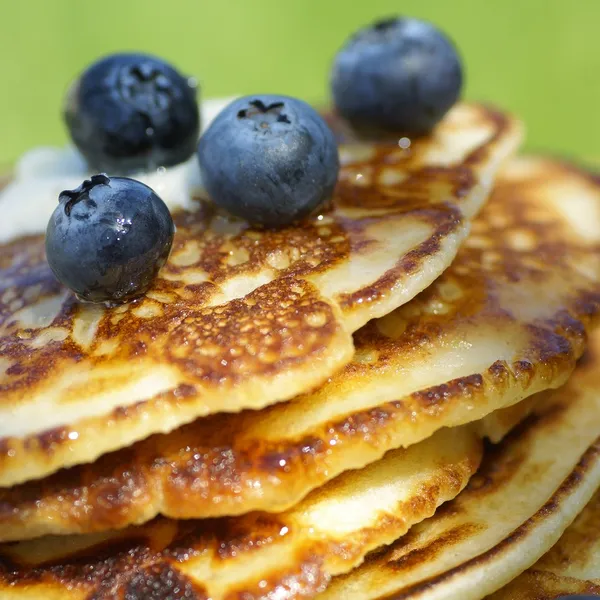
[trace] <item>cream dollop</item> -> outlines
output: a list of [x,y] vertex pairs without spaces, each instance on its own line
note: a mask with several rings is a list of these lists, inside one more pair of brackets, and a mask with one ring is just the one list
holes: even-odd
[[[72,145],[63,148],[51,147],[39,147],[28,152],[20,158],[15,167],[13,179],[0,193],[0,209],[5,216],[0,222],[0,243],[4,243],[21,236],[44,233],[50,217],[56,207],[59,194],[64,190],[74,189],[92,175],[82,157]],[[204,193],[196,156],[194,155],[186,162],[170,168],[163,167],[151,172],[141,172],[130,175],[153,189],[165,202],[171,210],[178,208],[193,210],[195,206],[193,197]],[[205,130],[219,112],[235,98],[234,97],[208,100],[201,104],[202,126]]]

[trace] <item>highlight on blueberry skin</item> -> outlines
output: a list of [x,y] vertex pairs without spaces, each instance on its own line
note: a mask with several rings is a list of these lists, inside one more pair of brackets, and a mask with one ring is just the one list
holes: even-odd
[[156,57],[141,54],[123,53],[108,56],[91,65],[72,86],[66,98],[64,115],[72,140],[93,170],[120,174],[171,166],[184,162],[194,153],[199,136],[200,124],[196,85],[193,80],[182,75],[167,63]]
[[429,132],[444,116],[459,98],[463,82],[463,72],[461,60],[454,45],[444,34],[431,24],[417,19],[397,17],[380,21],[359,31],[347,41],[335,58],[331,74],[331,83],[334,102],[338,112],[359,130],[378,130],[420,135]]
[[46,250],[47,260],[56,278],[84,301],[116,304],[129,301],[145,293],[168,258],[174,235],[174,224],[168,207],[148,186],[129,178],[96,175],[74,190],[61,192],[59,203],[51,217],[46,232]]
[[203,182],[213,202],[233,214],[255,225],[278,227],[287,225],[310,214],[331,197],[337,181],[339,170],[338,151],[334,135],[319,114],[303,101],[285,96],[265,95],[252,95],[235,100],[221,112],[201,138],[198,147],[198,156]]

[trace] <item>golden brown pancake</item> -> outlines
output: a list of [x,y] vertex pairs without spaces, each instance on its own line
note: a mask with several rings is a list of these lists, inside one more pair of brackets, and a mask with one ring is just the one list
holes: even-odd
[[598,491],[582,512],[565,532],[557,544],[534,565],[502,589],[490,596],[488,600],[552,600],[566,594],[585,594],[600,597],[600,491]]
[[[369,550],[386,543],[435,511],[440,504],[457,495],[480,464],[482,446],[478,432],[483,428],[479,423],[442,430],[427,440],[404,450],[391,451],[381,460],[360,470],[346,473],[312,493],[294,508],[279,515],[255,512],[241,517],[180,521],[159,518],[141,527],[132,527],[119,532],[67,537],[47,537],[32,541],[0,546],[0,597],[37,599],[124,598],[135,600],[150,597],[160,599],[180,598],[223,600],[250,598],[258,600],[311,598],[325,588],[333,575],[346,572],[362,561]],[[495,431],[507,434],[517,422],[515,407],[511,407],[511,418],[497,419]],[[549,399],[540,393],[539,403]]]
[[[421,441],[442,427],[477,421],[497,409],[509,407],[527,396],[565,383],[585,345],[586,332],[597,319],[600,306],[600,184],[589,175],[558,162],[536,159],[519,159],[506,168],[490,201],[473,225],[473,233],[451,267],[429,288],[404,307],[362,328],[355,336],[356,353],[352,363],[317,391],[264,410],[204,418],[166,435],[152,437],[125,450],[107,455],[93,464],[62,471],[47,479],[0,491],[0,539],[21,539],[41,535],[100,531],[146,521],[161,513],[176,518],[193,518],[245,513],[251,510],[280,511],[292,506],[310,491],[345,470],[359,468],[380,458],[386,451]],[[508,424],[521,420],[524,408],[520,406],[486,421],[482,433],[497,441]],[[583,235],[575,216],[561,208],[578,206],[597,237]]]
[[303,224],[276,231],[258,231],[215,212],[210,204],[199,202],[196,211],[176,214],[177,232],[169,261],[145,299],[113,309],[81,304],[55,281],[44,259],[42,235],[18,239],[0,247],[0,485],[7,486],[49,474],[60,468],[85,462],[158,432],[168,432],[203,415],[265,407],[316,387],[352,358],[352,333],[370,319],[388,313],[423,290],[450,264],[467,232],[469,220],[483,204],[500,164],[514,151],[520,139],[520,124],[504,114],[476,105],[458,105],[428,138],[413,141],[412,147],[352,145],[341,149],[344,165],[333,205]]
[[[591,349],[566,386],[552,393],[536,407],[534,414],[498,445],[486,452],[481,468],[458,497],[438,510],[432,518],[412,528],[408,534],[389,546],[372,555],[355,571],[333,580],[326,592],[316,597],[320,600],[456,600],[478,600],[502,587],[533,564],[558,541],[561,535],[584,508],[600,485],[600,333],[595,333],[590,341]],[[565,571],[582,569],[581,573],[597,573],[583,556],[580,560],[566,556]],[[541,586],[535,596],[499,596],[510,600],[554,597],[545,595]],[[580,547],[598,548],[597,537],[594,533],[594,541],[579,540]],[[552,576],[544,578],[551,588]]]
[[71,599],[87,598],[170,599],[222,600],[237,598],[299,598],[304,591],[309,596],[325,584],[331,575],[346,571],[359,563],[368,551],[406,532],[411,525],[431,515],[441,503],[456,496],[476,470],[481,458],[482,446],[480,439],[470,428],[445,429],[421,444],[388,453],[384,459],[358,471],[346,473],[313,493],[291,510],[281,514],[253,513],[239,517],[193,521],[158,519],[144,526],[129,528],[120,532],[76,537],[48,537],[29,542],[0,546],[0,598]]

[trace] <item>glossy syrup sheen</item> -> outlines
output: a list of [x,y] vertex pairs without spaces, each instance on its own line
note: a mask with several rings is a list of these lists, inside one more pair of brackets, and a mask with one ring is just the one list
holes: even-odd
[[431,136],[417,141],[409,150],[395,145],[350,144],[341,149],[344,164],[339,187],[328,209],[301,224],[281,230],[258,231],[213,211],[210,205],[199,200],[196,211],[176,213],[177,230],[170,259],[144,300],[111,309],[79,303],[55,282],[44,259],[42,236],[22,237],[2,246],[0,266],[0,486],[47,475],[59,468],[85,462],[158,432],[166,432],[206,414],[261,408],[317,387],[352,359],[352,333],[370,319],[385,315],[423,290],[450,264],[467,233],[468,222],[486,198],[499,165],[515,150],[520,138],[520,126],[510,117],[478,105],[457,106]]

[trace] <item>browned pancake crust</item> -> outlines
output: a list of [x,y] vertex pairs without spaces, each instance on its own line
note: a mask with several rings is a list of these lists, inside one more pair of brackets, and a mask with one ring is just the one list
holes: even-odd
[[[397,600],[415,598],[428,589],[464,572],[479,569],[487,563],[493,561],[499,555],[510,552],[512,546],[517,546],[523,538],[530,536],[534,532],[538,522],[542,522],[561,509],[561,504],[580,487],[587,473],[593,469],[597,469],[600,462],[600,437],[583,456],[570,475],[546,504],[511,535],[487,552],[456,568],[448,571],[435,578],[384,596],[370,596],[379,600]],[[404,568],[408,570],[417,562],[433,561],[439,552],[446,551],[464,540],[468,540],[474,531],[473,527],[466,525],[442,535],[432,543],[406,554],[402,551],[413,543],[410,532],[395,544],[382,551],[382,556],[391,557],[394,550],[398,550],[401,558],[385,560],[385,568],[401,573]],[[481,471],[472,480],[467,489],[470,495],[477,489],[484,496],[491,486],[502,485],[518,467],[518,457],[512,457],[511,463],[499,470],[493,461],[483,464]],[[456,508],[450,504],[441,509],[440,517]],[[379,555],[373,555],[372,560],[380,560]],[[540,600],[547,596],[539,595]]]
[[[355,335],[356,353],[354,360],[334,378],[312,394],[267,409],[201,419],[167,435],[157,435],[124,450],[103,456],[96,463],[58,472],[45,480],[0,490],[0,539],[21,539],[41,534],[98,531],[143,522],[160,513],[179,519],[243,513],[257,509],[273,511],[289,508],[309,491],[343,470],[357,468],[382,456],[385,451],[422,440],[437,429],[479,419],[498,408],[545,389],[564,384],[585,346],[586,332],[597,320],[600,310],[600,274],[580,274],[576,267],[600,256],[599,248],[580,239],[568,224],[544,205],[546,191],[540,177],[557,186],[574,180],[600,202],[600,186],[585,175],[557,162],[535,161],[526,178],[501,177],[493,197],[473,225],[473,233],[450,268],[425,292],[395,313],[364,327]],[[368,409],[341,413],[334,420],[324,420],[298,436],[288,433],[299,417],[340,401],[343,394],[390,373],[400,375],[430,358],[443,341],[462,340],[467,333],[485,328],[519,334],[518,354],[512,362],[496,361],[483,371]],[[538,294],[557,293],[556,306],[538,318]],[[533,314],[526,318],[519,313],[523,306],[532,306]],[[510,291],[521,294],[508,302],[504,295]],[[523,249],[524,238],[531,242]]]
[[[458,494],[478,467],[482,454],[482,441],[468,429],[443,432],[425,443],[427,450],[415,448],[392,452],[384,460],[361,471],[345,474],[316,492],[295,508],[280,515],[257,513],[224,519],[178,521],[159,518],[144,526],[108,535],[104,540],[68,538],[47,538],[26,549],[8,545],[0,548],[0,595],[9,588],[16,593],[28,590],[39,595],[64,592],[64,598],[199,599],[270,598],[275,594],[284,598],[300,598],[304,592],[309,597],[324,586],[333,574],[346,571],[359,563],[368,551],[406,532],[411,525],[431,515],[440,504]],[[398,488],[394,502],[383,511],[357,506],[356,523],[349,538],[338,528],[328,529],[328,519],[311,515],[314,508],[347,502],[357,488],[361,496],[375,485],[385,494],[388,487]],[[406,468],[409,479],[419,478],[419,482],[407,483],[396,473]],[[186,567],[196,571],[194,578],[186,573]],[[176,589],[185,590],[185,595],[174,595]],[[437,455],[440,448],[444,449],[444,456]]]
[[[178,597],[199,600],[269,599],[296,600],[317,595],[329,582],[328,572],[332,565],[354,564],[356,549],[368,547],[370,535],[380,536],[400,526],[393,519],[383,520],[364,532],[364,538],[342,537],[337,543],[312,541],[306,546],[292,543],[307,533],[295,527],[294,510],[282,515],[255,513],[236,518],[196,521],[174,521],[159,519],[141,528],[131,528],[95,541],[88,539],[77,550],[78,538],[65,538],[64,548],[56,537],[20,545],[8,544],[0,549],[0,589],[17,597],[20,592],[31,594],[31,598],[58,598],[60,593],[70,599],[147,598],[170,599],[176,588],[186,592]],[[541,403],[538,412],[523,423],[498,446],[488,448],[482,466],[471,480],[462,496],[438,509],[435,516],[408,533],[395,543],[367,558],[366,566],[376,565],[383,578],[397,577],[455,547],[478,531],[477,515],[457,527],[444,527],[445,519],[452,523],[453,515],[470,514],[469,502],[485,503],[488,497],[521,478],[520,469],[539,437],[548,438],[565,424],[565,417],[577,398],[577,394],[566,393],[551,403]],[[536,525],[560,512],[562,503],[587,485],[590,473],[600,471],[600,444],[599,440],[591,444],[565,480],[542,508],[511,535],[490,550],[457,568],[386,598],[418,597],[421,593],[458,574],[479,568],[535,533]],[[479,463],[475,449],[470,457],[445,470],[443,475],[408,506],[402,502],[402,514],[422,514],[442,489],[458,490],[462,478]],[[262,569],[241,584],[226,586],[226,593],[215,596],[201,581],[211,586],[210,569],[222,576],[222,568],[235,579],[235,569],[253,563],[258,555],[271,560],[268,568],[261,560]],[[441,533],[421,539],[423,532],[436,531],[436,520],[442,524]],[[551,463],[540,466],[539,477],[544,477]],[[365,597],[374,598],[378,595],[371,589]],[[294,549],[293,553],[285,551],[289,542]],[[595,377],[588,373],[586,383]]]
[[[464,598],[474,599],[493,592],[513,578],[555,544],[566,528],[566,536],[521,579],[489,598],[499,600],[555,599],[553,594],[595,592],[598,582],[558,576],[561,570],[589,568],[595,563],[589,548],[598,548],[596,530],[598,516],[593,514],[594,502],[588,507],[592,510],[586,515],[585,506],[594,496],[600,482],[600,393],[600,336],[596,332],[591,341],[592,351],[587,353],[567,385],[553,393],[542,394],[533,414],[514,430],[499,445],[488,448],[479,470],[459,496],[439,509],[432,518],[416,526],[392,544],[374,553],[355,571],[336,579],[323,595],[323,600],[346,598],[345,591],[353,590],[347,597],[374,600],[412,600]],[[568,526],[583,509],[583,513],[569,531]]]
[[552,600],[562,595],[575,594],[584,594],[600,596],[600,535],[600,490],[563,535],[559,541],[542,559],[504,588],[491,596],[489,600],[528,600],[532,598],[543,600]]
[[[177,231],[171,256],[149,294],[140,301],[97,315],[66,294],[52,323],[41,329],[12,322],[15,313],[61,292],[44,259],[42,236],[31,236],[0,247],[0,353],[7,362],[0,378],[0,405],[12,411],[27,406],[33,391],[50,396],[62,374],[88,367],[95,378],[69,387],[57,402],[62,411],[94,393],[115,389],[157,367],[168,368],[176,384],[151,398],[34,433],[16,435],[0,431],[0,486],[44,476],[64,466],[90,461],[105,452],[127,445],[158,431],[165,432],[205,414],[263,407],[317,386],[350,359],[352,348],[350,333],[371,318],[381,316],[407,300],[404,290],[413,289],[418,274],[424,287],[447,266],[467,230],[465,219],[478,209],[500,160],[509,154],[519,140],[519,125],[512,118],[482,106],[457,107],[442,132],[459,134],[465,122],[490,131],[472,153],[455,164],[431,169],[424,156],[437,145],[436,138],[415,140],[409,152],[391,144],[377,148],[368,158],[351,160],[344,166],[333,203],[323,214],[300,225],[277,231],[259,231],[223,217],[205,203],[198,212],[176,215]],[[375,280],[355,290],[348,277],[333,281],[336,268],[365,256],[388,239],[397,226],[422,229],[425,237],[391,263]],[[267,273],[270,281],[256,280],[253,290],[222,305],[220,299],[233,293],[227,287],[238,277],[250,278]],[[84,329],[91,322],[97,327],[88,340]],[[402,173],[402,181],[390,181],[390,175]],[[104,367],[111,368],[105,378],[101,374]]]

